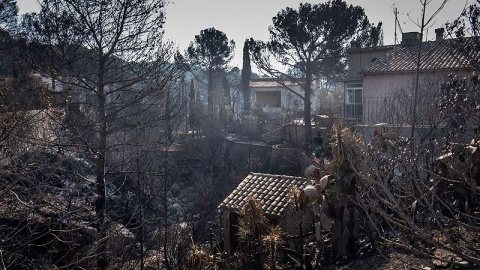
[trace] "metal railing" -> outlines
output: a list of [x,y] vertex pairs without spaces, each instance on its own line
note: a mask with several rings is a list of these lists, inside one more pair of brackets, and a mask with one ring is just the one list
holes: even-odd
[[408,102],[398,100],[391,97],[363,97],[363,104],[345,104],[345,118],[354,118],[360,120],[363,124],[384,123],[399,125],[410,123],[411,109],[411,104]]

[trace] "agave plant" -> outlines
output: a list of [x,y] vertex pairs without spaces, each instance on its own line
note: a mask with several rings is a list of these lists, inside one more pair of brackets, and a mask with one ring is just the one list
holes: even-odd
[[253,197],[249,197],[248,201],[243,207],[241,213],[240,212],[241,217],[239,220],[239,236],[240,240],[248,240],[247,238],[253,238],[257,239],[267,231],[268,225],[268,220],[265,216],[263,212],[261,204]]
[[278,253],[279,247],[280,247],[285,243],[283,239],[284,237],[283,233],[280,228],[279,226],[273,226],[269,227],[268,233],[262,237],[262,246],[265,248],[269,250],[268,255],[270,263],[270,269],[272,270],[276,269],[278,258]]
[[238,223],[238,235],[240,243],[240,251],[243,252],[243,256],[252,258],[252,256],[256,268],[261,267],[262,263],[259,249],[261,246],[261,242],[262,236],[268,232],[268,221],[263,212],[261,203],[251,196],[245,204],[242,209]]
[[209,270],[218,270],[226,268],[226,259],[220,255],[215,256],[205,251],[197,245],[192,244],[190,253],[188,257],[188,269]]

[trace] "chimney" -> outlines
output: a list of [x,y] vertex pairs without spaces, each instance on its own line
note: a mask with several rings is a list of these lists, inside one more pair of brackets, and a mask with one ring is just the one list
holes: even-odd
[[435,28],[436,37],[436,41],[440,41],[444,39],[444,28],[437,28],[436,30]]
[[414,46],[418,45],[421,39],[421,37],[420,33],[416,32],[408,32],[402,34],[402,43],[401,41],[402,46]]

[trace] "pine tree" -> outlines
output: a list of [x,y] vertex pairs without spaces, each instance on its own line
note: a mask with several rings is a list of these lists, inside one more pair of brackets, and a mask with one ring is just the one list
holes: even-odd
[[232,40],[229,41],[225,33],[214,28],[209,28],[201,31],[200,34],[195,36],[195,40],[189,44],[187,52],[193,66],[197,66],[206,71],[207,71],[208,80],[207,84],[208,88],[208,110],[212,113],[214,108],[213,99],[213,79],[214,71],[223,69],[233,56],[233,54],[235,47],[235,42]]

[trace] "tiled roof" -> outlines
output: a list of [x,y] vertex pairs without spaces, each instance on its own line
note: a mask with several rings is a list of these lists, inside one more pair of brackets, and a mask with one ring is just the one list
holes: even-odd
[[[420,69],[423,71],[450,70],[471,70],[473,68],[468,57],[459,50],[459,40],[450,39],[449,40],[422,42],[422,58]],[[380,58],[368,65],[364,67],[360,73],[367,74],[382,73],[405,72],[416,71],[416,60],[418,53],[418,46],[409,46],[397,45],[387,52],[385,57]],[[472,37],[465,39],[466,44],[476,42]],[[480,60],[480,51],[477,51],[472,58]]]
[[365,52],[369,52],[376,51],[374,52],[381,51],[387,51],[392,49],[397,45],[383,45],[385,46],[367,47],[353,47],[349,49],[348,48],[348,53],[356,53]]
[[274,175],[258,173],[250,173],[224,201],[219,206],[219,208],[225,208],[231,211],[240,212],[250,196],[252,196],[262,204],[262,209],[267,216],[278,218],[284,215],[289,203],[289,193],[291,188],[295,186],[300,189],[304,188],[306,184],[306,178],[281,175]]

